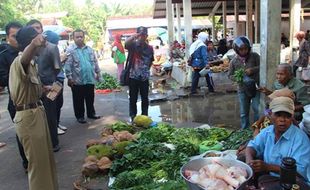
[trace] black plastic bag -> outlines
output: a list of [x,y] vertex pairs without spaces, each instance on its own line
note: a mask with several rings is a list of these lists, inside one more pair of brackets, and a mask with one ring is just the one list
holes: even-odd
[[255,83],[256,84],[254,79],[251,78],[246,75],[243,78],[243,83],[244,91],[247,96],[251,98],[255,97],[256,93],[256,87]]

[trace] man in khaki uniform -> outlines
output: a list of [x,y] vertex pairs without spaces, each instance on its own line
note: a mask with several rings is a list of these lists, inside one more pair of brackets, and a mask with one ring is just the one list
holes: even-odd
[[43,36],[30,27],[25,27],[20,29],[16,36],[20,51],[23,51],[14,61],[11,66],[9,78],[9,86],[11,94],[10,94],[17,111],[14,120],[16,127],[16,131],[24,148],[26,156],[29,162],[28,167],[29,190],[57,190],[58,188],[55,164],[46,115],[42,102],[40,100],[42,93],[42,85],[38,77],[36,66],[33,60],[34,56],[39,53],[40,48],[43,47],[46,42]]

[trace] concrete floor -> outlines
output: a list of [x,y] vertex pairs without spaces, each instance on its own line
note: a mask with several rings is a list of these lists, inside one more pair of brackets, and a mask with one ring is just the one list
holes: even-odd
[[[81,168],[85,154],[86,147],[85,146],[87,140],[93,138],[97,138],[101,129],[107,124],[120,120],[129,121],[128,110],[128,99],[127,90],[126,86],[122,92],[117,92],[105,95],[100,94],[96,95],[95,102],[95,106],[97,114],[102,115],[101,119],[95,121],[89,120],[87,124],[80,124],[76,122],[73,111],[71,92],[69,88],[65,85],[64,98],[64,105],[62,109],[61,120],[61,124],[67,126],[68,130],[65,135],[59,136],[60,142],[61,150],[55,154],[57,165],[59,188],[61,190],[66,190],[73,189],[72,183],[81,177]],[[239,109],[236,94],[215,93],[201,96],[187,97],[172,101],[166,101],[151,103],[149,111],[149,115],[156,121],[166,121],[174,124],[179,127],[190,127],[205,124],[215,125],[216,124],[223,124],[233,128],[239,128],[240,123],[239,118]],[[0,131],[0,142],[7,142],[6,146],[0,149],[0,158],[2,166],[0,168],[0,190],[28,190],[28,185],[27,176],[24,172],[18,152],[13,124],[6,109],[8,96],[7,94],[0,94],[0,112],[1,116]],[[101,61],[101,67],[103,71],[115,75],[116,67],[110,60]],[[103,178],[96,181],[96,189],[107,189],[106,183],[107,179]]]

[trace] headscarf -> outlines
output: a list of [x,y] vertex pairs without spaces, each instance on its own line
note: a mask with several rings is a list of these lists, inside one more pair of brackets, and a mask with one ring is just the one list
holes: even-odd
[[192,44],[190,47],[189,52],[191,56],[198,48],[202,46],[206,46],[205,42],[206,42],[207,39],[208,41],[208,34],[204,32],[200,32],[198,35],[198,39],[193,43]]
[[114,37],[114,42],[112,47],[116,46],[119,51],[123,53],[125,53],[124,47],[123,46],[121,42],[121,35],[120,34],[116,34]]

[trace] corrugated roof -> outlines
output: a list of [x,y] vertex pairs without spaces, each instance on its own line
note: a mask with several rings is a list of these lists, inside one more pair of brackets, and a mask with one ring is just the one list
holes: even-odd
[[[211,13],[213,8],[216,4],[217,2],[221,2],[222,1],[210,0],[192,0],[192,15],[193,17],[198,16],[207,16]],[[154,5],[153,18],[165,18],[166,16],[166,0],[154,0]],[[227,2],[227,14],[230,15],[234,14],[234,0],[226,0]],[[289,0],[282,0],[282,12],[284,13],[288,13],[289,9]],[[239,0],[239,14],[245,14],[245,0]],[[305,8],[310,6],[310,0],[301,0],[301,4],[302,8]],[[183,13],[183,7],[182,0],[172,0],[172,3],[180,3],[181,5],[181,13]],[[217,15],[222,15],[222,7],[221,5],[215,13]],[[308,8],[306,11],[310,11]]]

